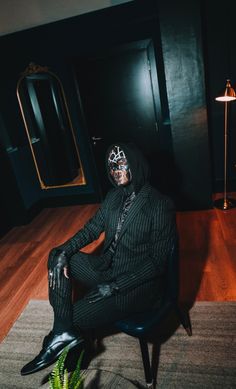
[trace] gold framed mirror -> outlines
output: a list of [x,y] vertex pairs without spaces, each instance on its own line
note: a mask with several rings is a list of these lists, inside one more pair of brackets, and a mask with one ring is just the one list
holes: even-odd
[[62,83],[56,75],[45,67],[30,63],[26,70],[22,74],[17,84],[17,96],[34,163],[41,188],[46,189],[57,188],[71,186],[85,185],[86,181],[79,153],[78,146],[74,130],[72,124]]

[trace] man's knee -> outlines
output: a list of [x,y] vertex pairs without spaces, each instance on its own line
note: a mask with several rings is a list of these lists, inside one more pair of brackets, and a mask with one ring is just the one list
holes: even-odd
[[53,269],[56,264],[56,258],[58,255],[57,249],[54,249],[54,248],[50,251],[47,262],[48,269]]

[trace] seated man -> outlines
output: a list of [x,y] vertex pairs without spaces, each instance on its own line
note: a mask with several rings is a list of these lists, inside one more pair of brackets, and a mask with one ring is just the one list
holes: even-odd
[[[21,371],[22,375],[33,373],[48,366],[56,360],[66,346],[71,348],[83,342],[81,331],[107,325],[125,317],[134,312],[141,312],[156,307],[161,303],[167,259],[176,235],[176,229],[174,208],[170,199],[164,196],[151,186],[148,181],[149,173],[147,162],[139,150],[132,144],[117,144],[109,147],[107,154],[107,170],[109,178],[114,187],[107,195],[96,214],[88,221],[84,227],[65,243],[50,252],[48,263],[49,287],[49,300],[52,306],[54,314],[54,324],[51,332],[45,337],[42,349],[35,359],[24,366]],[[105,230],[105,240],[102,254],[98,256],[82,253],[80,249],[99,237]],[[84,297],[72,304],[72,295],[71,276],[87,287],[87,292]]]

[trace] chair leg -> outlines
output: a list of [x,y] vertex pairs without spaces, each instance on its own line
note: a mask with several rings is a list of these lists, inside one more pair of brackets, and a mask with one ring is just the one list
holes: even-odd
[[186,331],[188,335],[188,336],[192,336],[192,330],[191,323],[190,319],[189,314],[188,312],[184,312],[177,306],[176,305],[175,310],[177,315],[179,319],[181,324],[182,324]]
[[147,388],[153,388],[153,378],[152,371],[150,363],[150,359],[149,354],[147,341],[143,338],[139,338],[140,345],[142,356],[143,363],[145,376]]

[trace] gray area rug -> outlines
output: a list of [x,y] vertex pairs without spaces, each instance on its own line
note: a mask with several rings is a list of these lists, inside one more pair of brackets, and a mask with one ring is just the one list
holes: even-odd
[[[190,311],[193,333],[193,337],[188,337],[183,329],[177,325],[170,333],[163,331],[162,340],[157,378],[157,388],[183,389],[198,388],[236,388],[236,302],[197,302]],[[17,388],[21,389],[28,388],[48,388],[48,383],[41,384],[52,368],[51,367],[29,376],[21,377],[20,370],[23,365],[32,359],[40,351],[43,337],[49,332],[52,322],[52,311],[47,301],[32,301],[28,305],[7,336],[0,346],[0,389]],[[114,333],[103,338],[101,347],[91,360],[85,373],[85,389],[95,389],[122,388],[127,389],[144,387],[144,376],[138,341],[124,334]],[[150,351],[153,346],[150,342]]]

